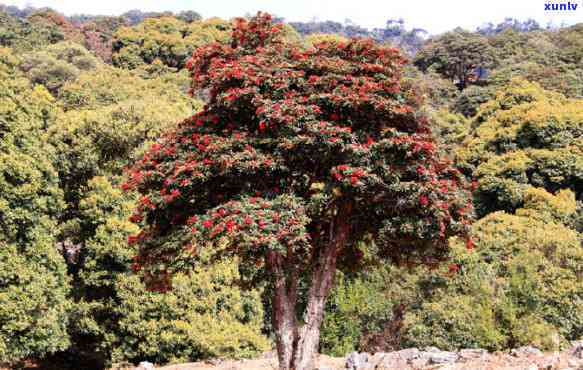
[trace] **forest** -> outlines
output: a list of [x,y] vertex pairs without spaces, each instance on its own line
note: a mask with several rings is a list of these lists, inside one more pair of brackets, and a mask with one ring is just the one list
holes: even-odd
[[195,11],[155,13],[131,11],[119,16],[65,16],[53,10],[0,6],[0,363],[14,369],[33,362],[42,368],[101,369],[147,361],[160,365],[217,358],[244,359],[276,348],[281,369],[311,369],[315,352],[340,357],[352,351],[373,352],[432,346],[447,350],[479,347],[493,352],[529,345],[548,351],[560,350],[583,337],[583,23],[566,27],[544,27],[533,21],[508,20],[471,30],[457,29],[438,35],[407,27],[402,19],[388,19],[386,27],[370,30],[349,22],[292,22],[262,13],[229,20],[203,17]]

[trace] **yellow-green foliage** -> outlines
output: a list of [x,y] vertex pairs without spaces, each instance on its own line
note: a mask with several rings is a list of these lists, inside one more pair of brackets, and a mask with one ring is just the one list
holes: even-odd
[[270,348],[270,343],[261,333],[263,312],[258,291],[244,293],[240,289],[228,286],[239,278],[236,263],[224,263],[198,270],[189,276],[178,275],[173,280],[173,290],[165,294],[147,292],[137,276],[125,276],[119,279],[117,288],[121,304],[113,309],[116,314],[120,315],[118,341],[113,356],[113,361],[148,359],[157,363],[176,362],[186,362],[207,358],[232,358],[251,357]]
[[58,151],[59,174],[69,193],[68,198],[72,200],[77,199],[80,188],[91,177],[102,174],[120,174],[127,161],[144,145],[152,142],[162,133],[178,123],[181,118],[193,113],[200,103],[181,93],[172,82],[167,82],[160,78],[145,80],[129,71],[119,70],[112,67],[103,67],[81,74],[76,80],[64,85],[60,94],[59,103],[64,109],[56,123],[49,129],[50,139]]
[[69,41],[65,41],[60,43],[48,46],[44,49],[32,52],[23,56],[23,60],[20,67],[27,75],[33,83],[44,85],[50,91],[56,95],[61,87],[68,81],[72,81],[82,72],[94,69],[102,64],[97,58],[82,46]]
[[337,34],[312,33],[304,37],[304,41],[307,46],[313,46],[319,43],[325,42],[330,43],[336,44],[341,43],[345,43],[349,40],[347,38]]
[[113,45],[114,49],[113,62],[115,66],[131,69],[137,68],[144,63],[149,64],[158,59],[167,66],[175,68],[182,68],[194,49],[214,41],[226,42],[230,34],[231,27],[229,23],[217,18],[210,19],[202,21],[186,22],[173,17],[161,17],[159,18],[148,18],[138,25],[131,27],[122,27],[115,33]]
[[466,139],[470,129],[470,122],[461,114],[453,113],[446,109],[443,108],[436,111],[431,111],[432,127],[437,138],[449,149],[458,146],[462,141]]
[[65,35],[62,31],[56,24],[52,24],[45,22],[38,22],[37,19],[32,19],[25,20],[14,17],[0,10],[0,46],[12,48],[15,52],[28,52],[65,39]]
[[475,120],[475,128],[471,135],[456,152],[458,160],[461,166],[472,172],[479,182],[478,197],[478,210],[483,214],[493,210],[501,209],[512,211],[522,204],[525,190],[530,186],[541,187],[553,192],[563,188],[570,188],[579,194],[583,186],[583,105],[581,100],[568,99],[561,95],[543,90],[539,85],[516,78],[508,86],[498,92],[495,99],[483,105]]
[[63,194],[58,187],[58,177],[51,161],[54,157],[54,150],[47,144],[44,130],[53,118],[50,94],[42,87],[32,88],[29,83],[16,69],[19,60],[6,49],[0,48],[0,362],[15,362],[27,357],[41,357],[49,353],[65,349],[70,342],[66,329],[70,304],[67,298],[69,285],[64,262],[58,251],[55,238],[56,220],[64,209]]
[[515,215],[499,212],[490,214],[474,224],[473,231],[476,242],[475,252],[466,252],[464,243],[454,242],[456,252],[453,261],[459,268],[459,273],[441,272],[428,279],[440,282],[426,301],[406,315],[404,329],[406,343],[413,345],[437,345],[443,348],[480,347],[494,350],[529,344],[533,344],[546,349],[554,349],[570,340],[579,338],[583,333],[583,251],[578,233],[559,222],[575,213],[575,200],[571,191],[563,191],[556,195],[549,194],[541,189],[529,189],[523,209],[519,209]]
[[[321,331],[320,346],[322,353],[335,356],[342,356],[354,350],[367,351],[389,350],[391,346],[398,345],[398,337],[389,337],[394,333],[384,330],[398,319],[399,312],[398,308],[399,304],[415,301],[418,293],[415,289],[415,283],[418,279],[417,275],[407,273],[405,269],[393,266],[383,266],[358,276],[349,276],[337,273],[336,284],[327,303],[325,316]],[[382,340],[378,341],[376,336],[381,336]]]
[[85,230],[94,229],[95,233],[86,243],[83,253],[85,262],[78,276],[80,291],[86,292],[76,303],[72,333],[92,339],[90,347],[74,347],[78,352],[89,351],[93,356],[100,357],[104,364],[115,362],[148,360],[158,363],[189,361],[212,357],[250,357],[268,348],[270,344],[261,333],[263,311],[258,291],[244,292],[231,285],[239,278],[237,264],[233,261],[221,263],[214,267],[197,269],[191,276],[176,276],[172,291],[166,293],[148,292],[138,276],[132,273],[130,268],[135,250],[127,246],[127,237],[137,232],[137,227],[127,220],[135,206],[135,201],[104,177],[96,177],[89,182],[79,206]]

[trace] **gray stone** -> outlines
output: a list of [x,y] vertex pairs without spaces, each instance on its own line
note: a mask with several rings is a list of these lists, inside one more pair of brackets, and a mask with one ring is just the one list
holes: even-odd
[[410,365],[415,369],[420,369],[426,367],[429,363],[429,359],[427,358],[417,358],[410,361]]
[[574,341],[570,344],[572,344],[570,351],[570,354],[575,357],[579,359],[583,359],[583,340],[578,340],[580,341]]
[[537,348],[532,346],[524,346],[519,348],[511,350],[511,355],[518,357],[522,356],[535,355],[539,356],[543,355],[543,352]]
[[142,362],[141,361],[136,369],[137,370],[154,370],[155,368],[153,364],[149,362],[145,361]]
[[488,351],[483,349],[463,349],[459,351],[459,357],[464,360],[479,359],[481,359],[488,355]]
[[455,362],[457,361],[459,357],[457,353],[445,351],[436,350],[432,349],[431,351],[421,352],[421,356],[428,359],[431,364],[443,364]]
[[583,367],[583,363],[579,363],[581,362],[573,359],[569,359],[568,361],[568,365],[573,368],[576,368],[580,366],[578,365],[582,365]]
[[388,353],[381,359],[379,363],[377,363],[375,369],[380,370],[401,370],[407,368],[408,364],[407,361],[392,353]]
[[347,357],[346,362],[346,368],[350,370],[355,370],[368,369],[372,367],[369,361],[369,357],[368,353],[351,352]]
[[419,349],[415,348],[407,348],[409,349],[405,349],[398,351],[392,353],[396,355],[397,355],[402,359],[406,361],[408,361],[419,358],[420,357],[420,353]]
[[410,348],[388,353],[378,353],[373,356],[372,357],[369,362],[373,364],[376,369],[401,369],[406,368],[411,361],[419,358],[421,352],[416,348]]
[[424,348],[423,352],[441,352],[441,350],[439,348],[431,346]]

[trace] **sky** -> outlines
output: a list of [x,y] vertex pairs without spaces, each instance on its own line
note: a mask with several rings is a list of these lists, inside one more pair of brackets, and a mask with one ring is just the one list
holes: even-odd
[[532,18],[544,26],[551,22],[556,25],[583,22],[583,0],[569,0],[573,4],[578,4],[577,10],[549,12],[545,10],[545,2],[568,3],[568,0],[207,0],[203,1],[189,0],[0,0],[0,4],[20,6],[50,7],[68,15],[81,14],[117,15],[132,9],[139,9],[143,11],[170,11],[194,10],[206,17],[218,16],[226,19],[263,10],[282,17],[289,21],[330,20],[344,22],[347,18],[355,23],[368,28],[383,27],[387,19],[404,18],[407,28],[423,28],[434,34],[450,30],[458,26],[468,29],[474,29],[478,26],[487,22],[498,23],[506,17],[511,17],[521,20]]

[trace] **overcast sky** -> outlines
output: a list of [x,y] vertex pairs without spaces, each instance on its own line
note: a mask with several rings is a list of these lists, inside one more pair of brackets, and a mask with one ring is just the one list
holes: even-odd
[[348,19],[367,28],[382,27],[388,18],[403,18],[406,22],[407,28],[418,27],[426,29],[431,33],[438,33],[460,26],[471,30],[487,21],[500,22],[507,16],[522,20],[533,18],[544,26],[550,21],[557,25],[564,22],[568,24],[583,22],[583,0],[569,0],[578,5],[577,11],[545,12],[544,2],[550,1],[567,3],[568,0],[206,0],[202,1],[190,0],[0,0],[2,4],[19,6],[50,7],[68,15],[81,13],[117,15],[131,9],[139,9],[143,11],[184,10],[195,10],[205,17],[218,16],[224,18],[229,18],[263,10],[285,18],[289,21],[307,21],[311,19],[341,21]]

